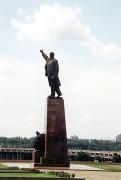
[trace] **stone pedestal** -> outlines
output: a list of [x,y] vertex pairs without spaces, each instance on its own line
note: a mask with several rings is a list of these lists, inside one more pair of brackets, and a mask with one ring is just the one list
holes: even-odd
[[35,164],[39,164],[40,162],[40,152],[35,150],[35,151],[32,152],[32,159],[34,163]]
[[45,143],[45,157],[41,159],[43,160],[42,164],[44,164],[48,166],[55,166],[68,167],[69,165],[68,151],[67,144],[66,126],[65,119],[65,113],[64,104],[64,100],[60,98],[47,98],[47,111],[46,124]]
[[47,98],[46,116],[45,123],[45,153],[44,157],[38,157],[39,155],[36,151],[35,156],[35,166],[47,166],[64,167],[69,167],[70,163],[69,162],[68,152],[67,143],[66,126],[65,117],[64,100],[60,98]]

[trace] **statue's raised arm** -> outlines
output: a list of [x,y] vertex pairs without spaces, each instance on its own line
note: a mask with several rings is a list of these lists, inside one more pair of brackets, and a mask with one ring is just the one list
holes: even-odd
[[60,98],[61,95],[62,97],[62,94],[60,90],[60,88],[61,84],[58,76],[59,72],[59,67],[58,60],[56,60],[54,56],[55,56],[54,52],[50,52],[49,57],[45,54],[43,50],[40,50],[40,53],[41,51],[43,57],[46,61],[45,66],[45,75],[47,76],[50,88],[51,88],[51,96],[50,94],[49,98],[55,98],[55,92],[56,94],[57,92],[57,96],[56,98]]
[[40,51],[42,54],[43,57],[46,61],[50,58],[43,52],[45,51],[41,50]]

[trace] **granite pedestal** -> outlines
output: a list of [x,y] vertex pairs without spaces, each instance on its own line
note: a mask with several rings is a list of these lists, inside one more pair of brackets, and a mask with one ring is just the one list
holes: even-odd
[[64,100],[60,98],[47,98],[47,107],[46,114],[45,137],[45,156],[40,158],[40,164],[43,166],[69,167],[69,161],[67,144],[66,125],[65,119],[65,115]]

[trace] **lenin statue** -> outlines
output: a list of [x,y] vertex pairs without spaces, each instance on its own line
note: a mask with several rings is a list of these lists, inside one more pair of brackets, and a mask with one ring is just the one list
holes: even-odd
[[46,62],[45,67],[45,76],[49,77],[48,78],[49,85],[51,89],[51,96],[50,94],[49,98],[55,98],[55,93],[57,93],[57,96],[59,99],[62,94],[60,90],[60,84],[61,86],[60,81],[58,75],[59,71],[59,67],[58,62],[54,57],[54,53],[52,52],[50,52],[49,57],[42,51],[44,50],[40,50],[41,53]]

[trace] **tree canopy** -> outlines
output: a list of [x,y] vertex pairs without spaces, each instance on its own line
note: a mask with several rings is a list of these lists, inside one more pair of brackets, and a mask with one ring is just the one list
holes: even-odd
[[[75,139],[71,138],[73,139],[68,139],[68,148],[70,149],[74,149],[91,150],[108,151],[121,151],[121,142],[117,142],[112,140],[104,140],[88,139],[81,139],[77,138]],[[34,148],[34,141],[35,137],[28,138],[26,137],[13,137],[9,138],[5,137],[0,137],[0,145],[3,147],[17,147],[30,148]]]

